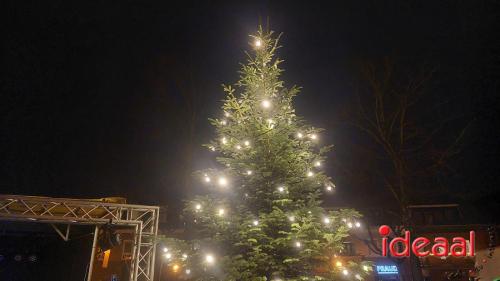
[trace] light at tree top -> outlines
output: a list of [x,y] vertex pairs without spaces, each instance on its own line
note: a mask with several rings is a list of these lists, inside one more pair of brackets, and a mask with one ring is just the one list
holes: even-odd
[[310,125],[295,113],[292,101],[301,88],[294,86],[287,88],[280,78],[282,73],[281,60],[275,56],[279,47],[279,35],[261,29],[251,37],[247,63],[242,65],[239,81],[233,85],[223,85],[226,96],[219,117],[210,120],[216,131],[216,139],[205,146],[216,154],[218,166],[199,172],[201,194],[187,203],[185,211],[187,240],[167,239],[163,242],[169,249],[169,263],[184,268],[176,271],[186,279],[201,280],[336,280],[340,276],[364,277],[370,272],[368,263],[359,264],[353,262],[337,267],[331,260],[344,248],[342,241],[354,226],[359,227],[359,213],[349,209],[327,211],[321,207],[321,197],[333,190],[334,184],[321,168],[326,159],[331,146],[322,146],[319,135],[322,130]]

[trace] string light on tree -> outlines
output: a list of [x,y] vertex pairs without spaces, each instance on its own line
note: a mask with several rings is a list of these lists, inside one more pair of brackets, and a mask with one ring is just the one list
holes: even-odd
[[196,204],[195,208],[197,211],[201,210],[201,204]]
[[303,134],[299,132],[297,134],[297,138],[302,139],[303,138]]
[[204,176],[205,183],[206,181],[207,183],[211,181],[210,177],[206,174]]
[[347,225],[350,229],[351,228],[353,227],[353,224],[350,222],[348,222]]
[[330,224],[331,221],[330,220],[328,217],[325,217],[323,220],[324,223],[326,224]]
[[251,146],[250,145],[250,143],[247,139],[245,142],[244,140],[244,145],[247,147]]
[[366,265],[363,265],[363,269],[364,271],[368,271],[369,269],[370,268]]
[[261,104],[264,109],[269,109],[271,106],[271,102],[268,100],[266,99],[262,101]]
[[210,264],[214,264],[215,260],[214,256],[210,254],[207,254],[205,257],[205,259],[206,263],[212,265]]
[[356,274],[355,277],[356,279],[361,280],[362,280],[362,276],[361,278],[360,274]]
[[225,209],[221,208],[219,208],[218,211],[218,215],[222,217],[222,215],[223,217],[225,213]]
[[262,41],[260,39],[256,39],[254,43],[254,44],[256,48],[260,48],[262,45]]
[[257,220],[255,220],[252,222],[254,226],[258,226],[259,225],[259,221]]
[[327,185],[326,188],[327,191],[329,192],[333,191],[333,187],[331,185]]
[[296,241],[295,243],[295,247],[300,248],[302,247],[302,245],[300,241]]
[[247,170],[246,173],[248,175],[252,175],[253,172],[251,170]]
[[172,267],[173,272],[177,272],[179,269],[179,265],[178,264],[174,264]]
[[311,134],[310,137],[312,140],[316,140],[318,138],[316,134]]
[[165,253],[169,251],[170,250],[166,247],[164,247],[163,249],[163,253],[164,251]]
[[320,167],[321,166],[321,162],[320,161],[316,161],[314,164],[315,167]]
[[237,145],[236,148],[238,150],[240,150],[242,148],[241,145]]
[[190,269],[186,269],[185,271],[186,275],[190,275],[191,274],[191,270]]
[[222,120],[220,123],[223,125],[227,125],[227,121],[226,120]]
[[185,261],[188,257],[188,255],[184,253],[185,254],[182,254],[183,261],[184,259]]
[[228,183],[226,178],[224,177],[220,177],[218,180],[218,184],[222,187],[228,186],[227,185]]
[[222,144],[227,144],[227,138],[225,137],[224,136],[221,140]]
[[172,258],[172,254],[171,253],[167,253],[164,255],[167,260],[168,258],[168,260]]
[[347,276],[349,273],[350,272],[346,269],[343,269],[342,273]]
[[311,177],[315,175],[314,174],[312,171],[308,171],[307,173],[307,177]]
[[279,186],[278,188],[278,192],[283,193],[285,190],[286,189],[282,186]]
[[342,267],[342,265],[343,265],[341,261],[336,261],[336,264],[334,264],[338,267]]
[[358,228],[362,226],[361,225],[360,222],[355,222],[355,226]]

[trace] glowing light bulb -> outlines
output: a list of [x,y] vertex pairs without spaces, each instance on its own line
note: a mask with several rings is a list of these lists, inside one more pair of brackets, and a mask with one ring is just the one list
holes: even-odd
[[188,255],[184,253],[183,256],[182,254],[183,259],[187,259],[188,257]]
[[164,255],[166,259],[171,259],[172,256],[171,253],[168,253]]
[[242,148],[241,145],[237,145],[236,148],[238,150],[240,150]]
[[346,224],[348,225],[347,226],[350,228],[354,227],[352,226],[354,225],[350,222]]
[[218,215],[221,216],[223,216],[225,214],[225,210],[222,208],[221,207],[218,211]]
[[223,125],[226,125],[227,123],[227,121],[226,120],[222,120],[220,123]]
[[271,107],[271,102],[268,100],[263,100],[261,103],[262,107],[266,109],[267,109]]
[[164,247],[163,249],[163,253],[164,251],[165,253],[169,251],[170,250],[166,247]]
[[191,270],[190,269],[186,269],[185,272],[188,276],[191,272]]
[[345,275],[348,275],[349,273],[347,269],[345,269],[341,272]]
[[299,248],[302,246],[301,242],[297,241],[296,243],[295,241],[295,245],[298,249]]
[[295,217],[294,216],[290,216],[288,217],[289,221],[294,222],[295,221]]
[[356,274],[355,277],[356,279],[361,280],[362,280],[362,277],[358,274]]
[[366,265],[363,265],[363,269],[364,271],[368,271],[369,269],[370,268]]
[[328,191],[332,191],[333,190],[332,186],[328,185],[327,187],[326,185],[326,190]]
[[201,204],[196,204],[195,209],[197,210],[201,210]]
[[247,175],[252,175],[253,172],[251,170],[247,170],[246,174],[247,172]]
[[218,184],[221,186],[226,186],[227,184],[227,179],[223,177],[220,177],[218,180]]
[[314,164],[315,167],[320,167],[321,166],[321,162],[320,161],[316,161]]
[[175,264],[172,266],[173,271],[176,272],[179,270],[179,265]]
[[361,226],[360,222],[355,222],[355,226],[358,228]]
[[221,140],[222,143],[225,144],[227,143],[227,138],[225,137],[224,136]]
[[337,261],[336,264],[337,267],[342,267],[342,262],[341,261]]
[[215,261],[214,257],[210,254],[207,254],[205,257],[205,261],[209,264],[213,264]]
[[323,221],[324,221],[325,224],[329,224],[331,222],[329,218],[327,217],[325,217]]
[[254,44],[256,44],[254,45],[258,48],[262,46],[262,41],[260,39],[256,39]]
[[259,222],[258,220],[254,220],[253,223],[254,226],[256,226],[260,223]]
[[278,187],[278,191],[281,193],[283,193],[285,189],[283,186],[279,186],[281,187]]
[[209,178],[206,174],[204,178],[205,182],[210,182],[211,181],[210,176]]
[[231,116],[229,112],[226,112],[224,113],[225,117],[230,117]]
[[302,139],[303,138],[303,134],[299,132],[297,134],[297,138]]
[[248,147],[249,145],[250,147],[250,143],[247,139],[245,142],[244,140],[244,145]]
[[317,139],[317,135],[315,134],[311,134],[310,137],[312,140],[316,140]]
[[213,147],[210,147],[211,152],[212,151],[215,151],[215,147],[211,146]]
[[308,171],[307,174],[308,177],[311,177],[315,174],[311,171]]

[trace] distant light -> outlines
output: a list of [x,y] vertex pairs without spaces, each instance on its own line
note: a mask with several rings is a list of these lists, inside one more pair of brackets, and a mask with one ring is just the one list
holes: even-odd
[[249,145],[250,147],[250,143],[247,139],[245,142],[244,140],[244,145],[248,147]]
[[225,214],[225,210],[222,208],[221,207],[218,211],[218,215],[221,216],[223,216]]
[[241,145],[237,145],[236,148],[238,150],[240,150],[242,148]]
[[356,222],[355,225],[358,229],[361,225],[360,222]]
[[252,175],[253,172],[251,170],[247,170],[246,174],[247,172],[247,175]]
[[325,217],[323,221],[324,221],[325,224],[329,224],[331,222],[329,218],[327,217]]
[[310,137],[312,140],[316,140],[317,139],[317,135],[315,134],[311,134]]
[[[195,208],[196,210],[200,210],[201,208],[201,204],[196,204]],[[164,250],[165,252],[169,250],[167,248],[164,248]],[[165,250],[166,249],[167,249],[166,251]]]
[[356,279],[361,280],[362,280],[362,277],[358,274],[356,274],[355,277]]
[[170,250],[166,247],[164,247],[163,249],[163,253],[164,251],[165,253],[169,251]]
[[258,220],[254,220],[253,223],[254,226],[258,226],[259,222]]
[[205,257],[205,261],[210,264],[213,264],[215,261],[214,257],[210,254],[207,254]]
[[266,109],[267,109],[271,107],[271,102],[268,100],[263,100],[261,103],[262,107]]
[[186,269],[185,272],[188,276],[191,272],[191,270],[190,269]]
[[320,167],[321,166],[321,162],[320,161],[316,161],[314,164],[315,167]]
[[187,259],[188,257],[188,255],[184,253],[183,256],[182,254],[183,259]]
[[352,226],[354,225],[350,222],[346,224],[348,225],[347,226],[350,228],[354,227]]
[[315,174],[311,171],[308,171],[307,174],[308,177],[311,177]]
[[256,39],[254,44],[256,44],[254,45],[258,48],[262,46],[262,41],[260,39]]
[[227,121],[226,120],[222,120],[220,123],[223,125],[226,125],[227,123]]
[[206,176],[204,178],[205,182],[210,182],[211,181],[210,177]]
[[368,271],[369,269],[370,268],[366,265],[363,265],[363,269],[364,271]]
[[326,190],[328,191],[332,191],[333,190],[332,186],[328,185],[327,187],[326,185]]
[[349,273],[347,269],[345,269],[341,272],[345,275],[348,275]]
[[337,261],[336,264],[337,267],[342,267],[342,262],[341,261]]
[[221,140],[223,144],[226,144],[227,142],[226,136],[225,138],[224,136]]
[[294,222],[295,221],[295,217],[294,216],[290,216],[288,217],[289,221]]
[[230,117],[230,113],[228,112],[224,112],[225,117]]
[[303,134],[299,132],[297,134],[297,138],[299,138],[299,139],[303,138]]
[[299,248],[302,246],[301,242],[297,241],[295,244],[296,247]]
[[171,253],[168,253],[164,255],[166,259],[171,259],[172,255]]
[[278,191],[281,193],[283,193],[285,189],[283,186],[279,186],[281,187],[278,187]]

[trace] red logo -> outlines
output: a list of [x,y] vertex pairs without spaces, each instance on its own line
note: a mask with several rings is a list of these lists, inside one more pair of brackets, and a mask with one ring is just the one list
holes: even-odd
[[455,257],[475,256],[475,231],[470,231],[468,240],[462,237],[456,237],[452,238],[452,243],[450,244],[447,238],[443,237],[435,237],[433,241],[425,237],[417,237],[412,242],[410,231],[404,231],[404,237],[396,237],[389,241],[388,235],[389,235],[391,231],[390,227],[386,225],[379,226],[379,233],[382,237],[382,256],[387,256],[388,250],[391,256],[401,258],[410,256],[410,248],[414,255],[420,257],[431,255],[439,257],[447,256],[450,254]]

